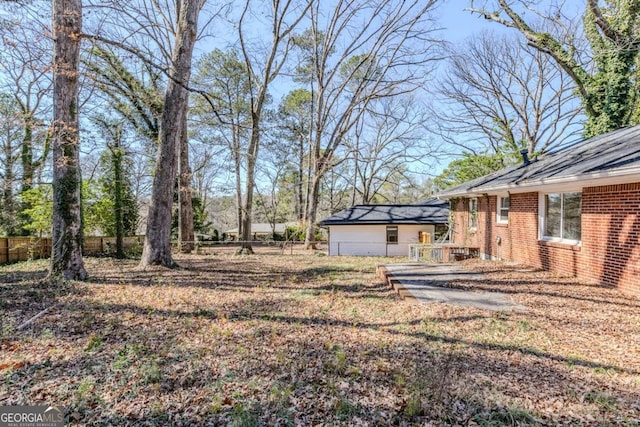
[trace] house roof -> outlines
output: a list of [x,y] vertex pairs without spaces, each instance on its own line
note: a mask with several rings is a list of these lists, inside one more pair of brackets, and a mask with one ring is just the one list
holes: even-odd
[[514,165],[480,178],[469,181],[438,193],[437,197],[448,198],[474,194],[505,192],[518,192],[533,191],[555,185],[575,184],[582,187],[589,186],[606,185],[640,181],[640,125],[621,129],[578,142],[538,158],[532,159],[530,163]]
[[362,225],[385,224],[447,224],[449,214],[448,203],[435,199],[429,199],[416,204],[372,205],[357,205],[339,212],[324,220],[319,223],[321,226],[340,225]]

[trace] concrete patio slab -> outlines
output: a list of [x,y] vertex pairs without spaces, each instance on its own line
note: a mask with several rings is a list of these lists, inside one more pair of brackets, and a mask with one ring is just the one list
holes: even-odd
[[387,264],[378,266],[378,274],[403,297],[413,298],[422,303],[440,302],[463,306],[470,306],[493,311],[525,311],[526,307],[513,302],[507,295],[495,292],[477,292],[446,287],[450,283],[456,281],[481,281],[485,278],[484,274],[466,271],[458,264],[440,264],[407,263],[403,264]]

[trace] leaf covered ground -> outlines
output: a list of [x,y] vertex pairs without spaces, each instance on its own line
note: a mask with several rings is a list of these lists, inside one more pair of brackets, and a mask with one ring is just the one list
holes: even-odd
[[[503,264],[471,261],[464,267],[487,273],[484,281],[450,283],[460,288],[508,293],[514,301],[527,307],[524,313],[500,313],[436,303],[424,305],[397,297],[375,274],[375,264],[389,259],[314,256],[302,253],[241,256],[221,253],[177,257],[182,269],[136,269],[136,260],[86,259],[90,282],[54,285],[43,281],[48,262],[36,261],[0,267],[0,405],[49,404],[65,406],[74,425],[351,425],[638,425],[640,421],[640,301],[613,290]],[[52,309],[25,328],[17,329],[24,321],[56,303]]]

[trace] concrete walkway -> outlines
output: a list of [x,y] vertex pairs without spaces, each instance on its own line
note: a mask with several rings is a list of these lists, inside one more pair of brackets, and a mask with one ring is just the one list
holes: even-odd
[[394,264],[378,265],[378,274],[390,284],[398,293],[404,297],[414,298],[422,303],[441,302],[463,306],[470,306],[493,311],[523,311],[527,309],[523,306],[515,303],[504,294],[493,292],[477,292],[445,287],[449,283],[455,281],[482,281],[485,276],[481,273],[476,273],[463,270],[459,264],[436,264],[413,263],[409,264]]

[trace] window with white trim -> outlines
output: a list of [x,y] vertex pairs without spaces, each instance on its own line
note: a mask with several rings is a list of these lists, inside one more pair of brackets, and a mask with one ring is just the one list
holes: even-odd
[[477,227],[478,205],[478,199],[476,198],[473,198],[469,199],[469,223],[468,225],[470,229],[476,229]]
[[497,223],[504,224],[508,224],[509,220],[510,200],[510,196],[497,196]]
[[396,226],[387,226],[386,229],[386,236],[387,244],[397,244],[398,242],[398,227]]
[[581,192],[567,192],[565,193],[555,193],[545,194],[543,199],[542,214],[542,238],[545,240],[557,240],[578,243],[581,239]]

